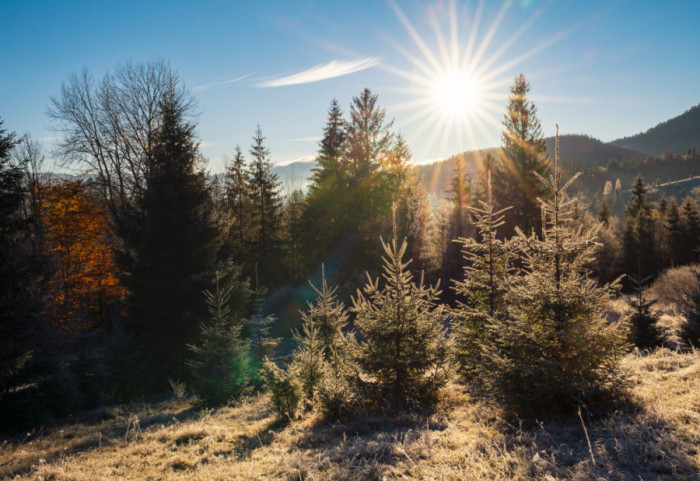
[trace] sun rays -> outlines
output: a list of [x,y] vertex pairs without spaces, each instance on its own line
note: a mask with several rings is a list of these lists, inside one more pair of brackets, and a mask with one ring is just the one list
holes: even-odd
[[556,40],[558,36],[523,53],[511,53],[513,48],[542,12],[536,11],[512,34],[496,44],[497,34],[513,2],[505,1],[487,26],[484,20],[485,1],[481,0],[471,11],[452,0],[426,9],[425,18],[432,31],[423,36],[399,6],[392,2],[392,7],[414,45],[408,46],[393,42],[396,49],[409,63],[408,69],[385,64],[384,68],[408,81],[408,85],[394,89],[412,96],[413,100],[392,107],[397,110],[411,111],[404,120],[406,125],[416,125],[413,135],[418,136],[427,131],[427,144],[433,149],[437,145],[438,151],[444,152],[449,142],[458,149],[454,153],[475,149],[479,137],[492,137],[494,128],[501,129],[501,117],[507,96],[508,85],[512,82],[511,70]]

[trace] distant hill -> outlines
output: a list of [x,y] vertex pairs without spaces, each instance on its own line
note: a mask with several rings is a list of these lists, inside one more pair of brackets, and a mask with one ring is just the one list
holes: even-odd
[[700,149],[700,104],[678,116],[659,124],[643,133],[632,136],[614,140],[610,144],[657,157],[661,155],[666,149],[676,154],[683,154],[692,148]]
[[[560,159],[567,170],[591,170],[600,166],[604,167],[614,158],[619,164],[627,160],[641,158],[642,154],[620,147],[607,144],[589,136],[573,135],[562,135],[559,139]],[[435,195],[439,195],[447,190],[454,175],[455,164],[457,156],[453,156],[445,160],[417,167],[419,174],[423,176],[427,191]],[[473,172],[477,170],[488,153],[498,158],[502,156],[502,148],[491,148],[461,153],[466,162],[467,170]],[[552,160],[554,157],[555,141],[553,136],[545,139],[548,154]]]
[[283,165],[277,165],[273,167],[272,171],[278,175],[284,191],[293,190],[299,188],[305,188],[312,173],[312,169],[316,166],[315,160],[310,159],[308,160],[302,160]]
[[[628,159],[642,157],[642,154],[629,149],[605,143],[592,137],[585,135],[560,135],[559,142],[560,159],[564,160],[575,161],[579,164],[579,169],[591,169],[600,166],[606,166],[611,159],[615,159],[620,163]],[[545,139],[550,158],[554,158],[555,144],[555,140],[553,136]]]

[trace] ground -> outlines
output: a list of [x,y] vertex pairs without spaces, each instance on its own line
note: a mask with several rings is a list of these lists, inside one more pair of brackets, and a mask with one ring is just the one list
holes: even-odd
[[663,349],[649,355],[629,354],[621,363],[629,375],[632,403],[603,416],[585,412],[570,417],[523,423],[506,418],[496,405],[473,393],[473,389],[455,382],[446,389],[442,403],[434,412],[406,414],[398,418],[363,416],[344,424],[323,422],[314,413],[292,422],[277,420],[267,395],[250,398],[241,403],[212,410],[199,408],[190,400],[173,400],[154,405],[132,405],[104,409],[83,416],[82,422],[67,423],[3,441],[0,445],[0,477],[9,479],[72,480],[185,479],[189,480],[272,479],[305,480],[342,479],[408,479],[461,480],[486,479],[554,480],[566,479],[667,480],[700,480],[700,352],[680,353]]

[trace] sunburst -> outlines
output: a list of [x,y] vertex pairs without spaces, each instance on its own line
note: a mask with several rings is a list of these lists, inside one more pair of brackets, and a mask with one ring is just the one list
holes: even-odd
[[[439,142],[439,150],[443,153],[449,140],[460,151],[474,149],[479,136],[491,137],[494,128],[499,129],[508,86],[513,80],[507,73],[560,37],[555,36],[517,56],[508,56],[509,51],[535,21],[541,12],[535,11],[519,29],[496,47],[494,39],[512,2],[504,2],[491,24],[484,28],[483,21],[485,0],[481,0],[473,12],[463,8],[459,10],[455,0],[427,9],[427,16],[435,38],[431,48],[398,5],[392,2],[392,7],[411,38],[416,49],[409,49],[395,41],[394,46],[410,63],[410,70],[384,65],[391,72],[409,81],[409,86],[395,89],[411,96],[413,100],[392,107],[397,110],[413,111],[402,121],[406,124],[418,124],[412,135],[416,137],[429,130],[427,145],[434,145]],[[467,26],[460,32],[459,25]]]

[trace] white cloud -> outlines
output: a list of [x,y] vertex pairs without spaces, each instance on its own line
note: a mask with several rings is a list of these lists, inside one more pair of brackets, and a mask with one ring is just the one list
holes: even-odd
[[213,87],[224,85],[237,82],[249,77],[252,74],[246,74],[246,75],[231,79],[227,80],[213,82],[198,86],[193,88],[192,91],[195,92],[203,91]]
[[217,142],[205,141],[199,142],[199,147],[210,147],[215,146],[220,144]]
[[346,75],[373,67],[379,64],[379,59],[375,57],[371,57],[354,61],[348,61],[334,60],[326,64],[321,64],[304,71],[295,74],[264,82],[257,85],[259,87],[277,87],[302,84],[320,81]]
[[320,136],[318,137],[311,137],[299,138],[287,139],[288,142],[312,142],[319,141],[323,139],[324,138]]

